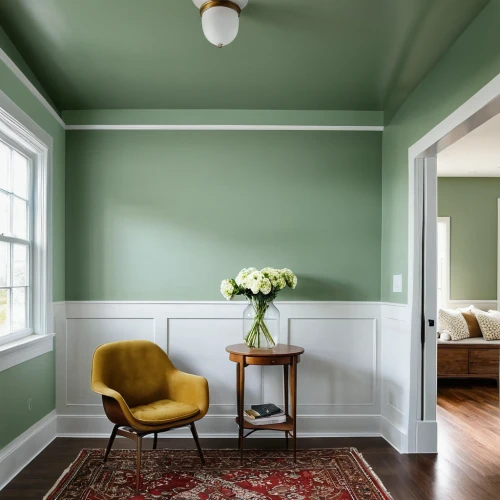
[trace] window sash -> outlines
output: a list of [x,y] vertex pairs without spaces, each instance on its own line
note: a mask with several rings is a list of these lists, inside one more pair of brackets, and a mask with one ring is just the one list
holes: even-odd
[[[10,243],[10,270],[9,286],[0,286],[0,290],[10,290],[9,301],[9,311],[10,327],[12,330],[14,301],[13,300],[13,290],[23,288],[26,290],[25,295],[25,328],[18,330],[14,330],[4,334],[0,334],[0,345],[13,341],[33,333],[32,318],[33,293],[32,284],[32,275],[33,271],[32,260],[32,245],[30,241],[22,239],[4,236],[0,235],[0,241]],[[27,256],[27,268],[26,285],[14,285],[14,259],[13,255],[14,249],[14,244],[20,244],[28,247]]]
[[0,344],[8,345],[12,341],[32,333],[39,335],[51,334],[54,330],[52,311],[52,156],[53,140],[51,136],[36,123],[24,114],[16,105],[6,98],[0,93],[0,140],[29,158],[31,165],[29,172],[31,187],[31,229],[29,237],[31,241],[31,274],[30,278],[31,294],[31,328],[27,331],[0,337]]
[[[1,286],[0,290],[5,289],[10,290],[9,311],[10,327],[12,330],[13,314],[13,289],[18,288],[24,288],[26,291],[25,328],[0,335],[0,345],[15,341],[32,334],[33,330],[32,317],[33,319],[33,290],[32,286],[33,280],[33,247],[32,243],[34,218],[33,205],[31,201],[34,197],[33,168],[34,163],[29,152],[25,151],[16,141],[8,138],[0,134],[0,140],[11,149],[10,155],[9,172],[10,182],[9,191],[0,187],[0,193],[9,196],[10,208],[10,234],[0,234],[0,242],[10,243],[10,286]],[[15,151],[28,159],[27,184],[26,199],[14,193],[13,155],[13,151]],[[13,258],[14,244],[24,245],[28,247],[27,260],[27,285],[23,286],[14,286],[14,262]],[[21,238],[12,235],[14,228],[14,202],[15,198],[26,203],[26,212],[27,216],[26,227],[26,234],[27,238]]]

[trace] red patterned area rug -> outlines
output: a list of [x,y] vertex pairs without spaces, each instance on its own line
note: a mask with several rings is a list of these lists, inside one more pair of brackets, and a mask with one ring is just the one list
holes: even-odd
[[202,468],[197,452],[189,450],[147,450],[142,453],[142,482],[140,494],[135,493],[135,452],[131,450],[118,450],[112,451],[105,465],[102,461],[104,449],[84,449],[75,461],[63,474],[51,491],[45,496],[45,500],[111,500],[120,499],[141,500],[164,499],[189,500],[344,500],[388,500],[392,498],[360,454],[353,448],[330,449],[298,451],[295,465],[290,451],[274,451],[247,450],[242,465],[239,459],[239,452],[235,450],[205,450],[206,465]]

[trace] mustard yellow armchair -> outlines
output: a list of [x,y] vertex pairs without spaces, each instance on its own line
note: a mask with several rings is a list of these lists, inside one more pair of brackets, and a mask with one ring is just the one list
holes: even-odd
[[154,434],[153,448],[156,449],[158,433],[189,425],[203,465],[205,463],[202,449],[199,442],[195,422],[207,414],[209,403],[209,393],[208,384],[205,378],[185,373],[176,369],[164,351],[151,341],[133,341],[116,342],[102,345],[94,351],[91,376],[91,386],[93,391],[102,395],[104,410],[110,421],[115,424],[104,457],[106,461],[117,434],[134,440],[137,444],[137,464],[136,491],[140,486],[140,478],[142,439],[145,435]]

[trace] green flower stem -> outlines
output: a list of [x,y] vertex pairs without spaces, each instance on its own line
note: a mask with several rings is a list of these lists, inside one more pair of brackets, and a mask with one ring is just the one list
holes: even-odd
[[274,348],[275,343],[264,321],[265,314],[269,306],[267,302],[259,300],[251,300],[255,315],[249,331],[245,337],[244,341],[247,346],[251,348],[260,348],[261,338],[260,332],[262,333],[266,340],[270,348]]

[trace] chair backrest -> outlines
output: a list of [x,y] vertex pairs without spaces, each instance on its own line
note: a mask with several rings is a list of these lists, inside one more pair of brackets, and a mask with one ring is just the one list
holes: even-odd
[[135,340],[109,343],[99,346],[94,353],[91,372],[92,383],[101,382],[110,388],[120,393],[130,407],[146,404],[166,398],[166,380],[169,372],[175,369],[165,352],[157,345],[149,341]]

